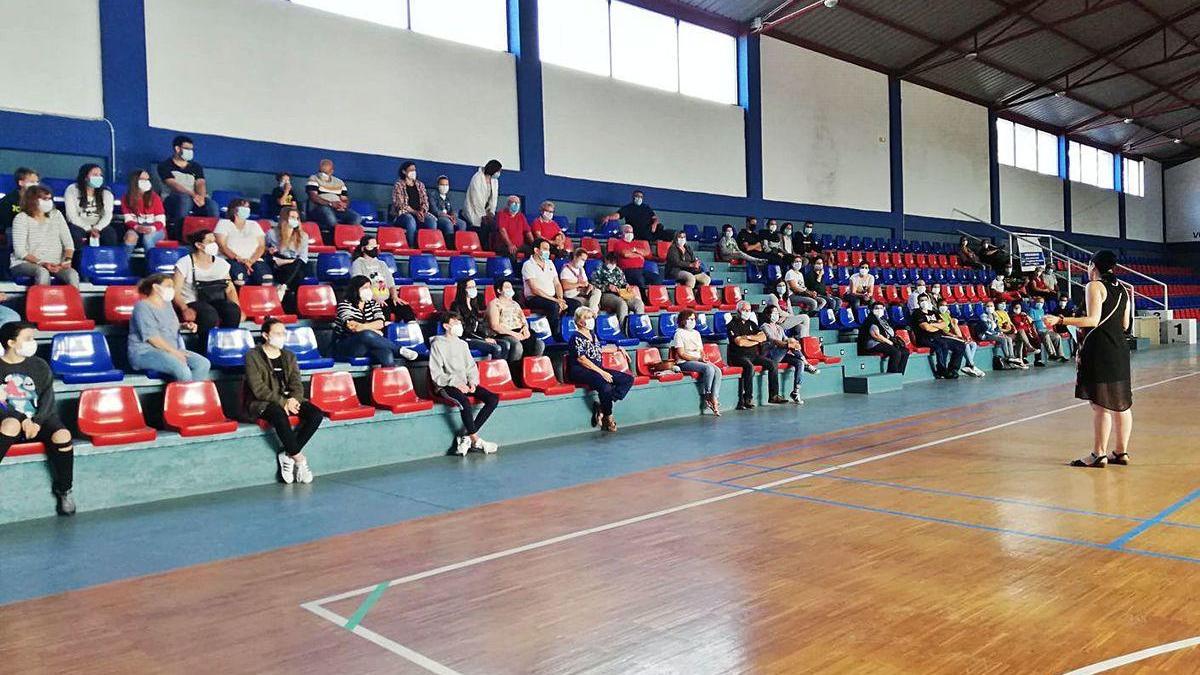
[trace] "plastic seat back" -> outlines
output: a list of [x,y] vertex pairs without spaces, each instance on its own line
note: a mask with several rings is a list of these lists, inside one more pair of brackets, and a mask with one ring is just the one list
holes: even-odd
[[455,281],[477,277],[478,269],[474,258],[470,255],[457,255],[451,257],[449,261],[449,271],[450,275]]
[[334,246],[339,249],[346,251],[352,251],[360,245],[361,240],[365,233],[364,228],[360,225],[339,224],[334,226]]
[[426,280],[440,277],[440,268],[437,260],[432,254],[420,254],[418,255],[412,255],[409,260],[409,276],[415,280],[425,281]]
[[104,297],[104,311],[106,323],[115,324],[124,324],[130,321],[133,307],[140,299],[136,286],[114,286],[106,287]]
[[260,323],[268,317],[277,317],[286,323],[295,321],[297,317],[285,314],[281,303],[278,292],[274,286],[257,286],[245,285],[239,289],[239,302],[243,311],[251,319]]
[[496,257],[487,259],[485,270],[486,276],[494,280],[507,279],[511,279],[515,277],[515,272],[510,258],[506,257]]
[[310,400],[333,420],[371,417],[376,409],[362,405],[358,397],[352,375],[344,370],[314,373],[311,382]]
[[26,295],[26,318],[37,325],[42,330],[90,330],[96,324],[86,317],[80,293],[74,286],[30,286]]
[[107,277],[132,277],[129,254],[123,246],[85,246],[82,251],[80,267],[83,277],[90,280]]
[[376,234],[377,242],[381,250],[392,253],[401,252],[408,252],[412,250],[409,245],[405,229],[401,227],[382,226],[378,228]]
[[437,310],[433,302],[428,286],[411,285],[413,286],[402,286],[398,288],[399,295],[404,301],[410,305],[418,319],[423,320],[433,315]]
[[191,234],[200,230],[207,230],[214,231],[219,219],[214,217],[188,216],[184,218],[182,226],[182,237],[184,241],[187,241]]
[[158,273],[173,274],[177,261],[188,254],[188,249],[184,247],[170,248],[155,247],[145,252],[147,271],[149,274]]
[[[84,332],[82,333],[58,333],[52,339],[50,364],[54,373],[69,382],[119,381],[124,378],[122,372],[115,370],[108,345],[103,335],[97,332]],[[75,377],[83,378],[76,381]]]
[[[200,425],[227,425],[231,423],[225,416],[215,383],[209,380],[188,382],[172,382],[167,385],[163,404],[163,421],[169,426],[176,429],[184,429],[196,427]],[[236,421],[231,426],[236,429]]]
[[324,237],[319,224],[313,221],[303,221],[301,225],[302,230],[309,238],[309,253],[321,253],[334,251],[335,247],[324,244]]
[[77,424],[80,432],[90,437],[94,445],[109,445],[154,440],[156,432],[146,426],[140,403],[134,388],[126,386],[91,388],[82,391],[79,399]]
[[455,249],[461,252],[476,255],[484,252],[481,242],[477,233],[472,231],[459,231],[455,233]]
[[335,291],[331,286],[323,284],[316,285],[305,285],[297,288],[297,306],[300,315],[307,318],[326,319],[332,319],[336,317],[337,300]]
[[513,379],[507,361],[503,359],[489,359],[478,363],[480,382],[481,386],[495,393],[508,392],[523,392],[527,394],[532,392],[517,387]]
[[344,251],[339,251],[328,253],[320,253],[317,257],[317,272],[318,278],[328,281],[339,280],[348,280],[350,276],[351,259],[350,254]]
[[249,330],[240,328],[216,328],[209,331],[207,350],[208,356],[212,362],[224,367],[236,367],[244,365],[245,354],[255,347],[254,340]]
[[437,229],[419,229],[417,232],[417,246],[421,251],[430,252],[444,252],[447,248],[443,233]]

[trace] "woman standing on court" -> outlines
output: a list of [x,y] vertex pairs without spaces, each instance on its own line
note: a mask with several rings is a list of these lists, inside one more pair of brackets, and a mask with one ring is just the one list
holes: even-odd
[[[1089,455],[1071,462],[1071,466],[1103,468],[1110,462],[1122,465],[1129,464],[1128,448],[1133,424],[1129,349],[1125,334],[1132,321],[1132,301],[1129,287],[1118,280],[1114,272],[1116,257],[1112,251],[1102,250],[1094,254],[1088,268],[1089,282],[1086,288],[1086,315],[1077,318],[1069,317],[1047,316],[1044,320],[1048,328],[1058,324],[1089,329],[1079,342],[1076,397],[1090,401],[1093,412],[1094,447]],[[1116,450],[1111,453],[1107,453],[1107,446],[1114,424],[1116,428]]]

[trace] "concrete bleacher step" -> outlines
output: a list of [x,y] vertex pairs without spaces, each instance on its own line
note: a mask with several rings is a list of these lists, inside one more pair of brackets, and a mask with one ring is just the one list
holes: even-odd
[[868,394],[902,390],[905,376],[893,373],[871,373],[859,375],[849,375],[843,378],[844,393],[851,394]]

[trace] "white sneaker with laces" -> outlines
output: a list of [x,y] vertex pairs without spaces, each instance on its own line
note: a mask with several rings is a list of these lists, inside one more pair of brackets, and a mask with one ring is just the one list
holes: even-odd
[[285,296],[288,289],[287,284],[279,284],[276,288],[278,297],[281,303]]
[[419,356],[418,352],[406,347],[402,347],[399,351],[400,356],[409,361],[416,360]]
[[456,444],[456,455],[465,456],[471,448],[472,443],[470,437],[465,435],[458,437]]
[[481,448],[485,454],[495,454],[498,450],[498,444],[490,441],[482,440],[481,438]]
[[278,461],[281,477],[284,483],[289,484],[293,483],[295,479],[294,473],[296,466],[295,460],[284,452],[278,453]]
[[307,462],[297,462],[295,469],[295,478],[298,483],[305,484],[309,484],[313,482],[314,475]]

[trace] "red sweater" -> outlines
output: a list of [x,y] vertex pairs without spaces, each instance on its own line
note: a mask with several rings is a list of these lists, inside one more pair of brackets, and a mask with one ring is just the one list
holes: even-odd
[[151,225],[161,232],[165,227],[165,211],[163,201],[157,193],[150,192],[150,205],[146,207],[140,198],[135,204],[127,198],[122,200],[123,217],[127,228],[132,229],[139,226]]
[[[642,269],[645,263],[645,260],[635,241],[627,242],[620,238],[609,238],[607,246],[609,252],[614,252],[618,254],[617,264],[620,269]],[[631,257],[625,257],[620,254],[627,250],[636,252],[638,255]]]

